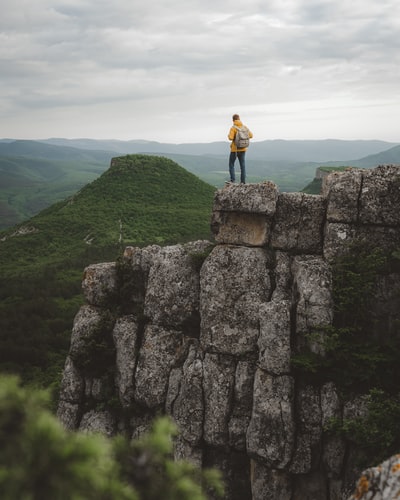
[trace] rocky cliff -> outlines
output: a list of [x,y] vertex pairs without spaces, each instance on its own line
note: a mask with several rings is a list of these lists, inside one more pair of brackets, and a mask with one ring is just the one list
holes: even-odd
[[[134,437],[147,430],[153,418],[160,413],[170,414],[180,428],[180,434],[175,447],[177,457],[189,459],[202,466],[216,466],[224,472],[228,485],[227,498],[244,500],[340,499],[351,468],[345,441],[324,431],[331,417],[341,418],[361,411],[357,400],[343,400],[333,381],[310,384],[296,376],[291,364],[291,354],[306,345],[317,352],[322,346],[309,340],[307,334],[332,323],[334,315],[331,264],[334,258],[346,252],[353,241],[366,241],[390,251],[400,247],[400,169],[395,166],[383,166],[372,170],[358,170],[332,174],[325,179],[322,194],[317,196],[300,193],[280,193],[273,183],[230,185],[216,192],[211,225],[216,242],[200,241],[168,247],[127,248],[120,262],[91,265],[84,272],[83,289],[86,301],[75,318],[70,349],[63,376],[58,415],[67,428],[100,431],[110,435],[123,431]],[[392,291],[386,289],[376,300],[387,301],[400,282],[396,274]],[[385,314],[395,320],[398,302],[395,308]]]

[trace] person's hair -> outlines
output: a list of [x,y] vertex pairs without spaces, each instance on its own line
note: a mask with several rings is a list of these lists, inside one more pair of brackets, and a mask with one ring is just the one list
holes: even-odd
[[232,117],[232,119],[233,121],[241,119],[239,118],[241,117],[237,114],[234,114]]

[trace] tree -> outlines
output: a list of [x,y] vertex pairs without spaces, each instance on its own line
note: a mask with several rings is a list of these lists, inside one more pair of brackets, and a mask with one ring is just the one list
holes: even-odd
[[110,439],[100,435],[67,431],[48,409],[50,398],[48,392],[21,386],[17,377],[3,376],[0,380],[0,487],[2,500],[148,500],[159,498],[171,500],[203,500],[207,497],[203,492],[207,487],[215,486],[216,490],[221,491],[221,484],[216,472],[201,471],[186,462],[174,462],[171,457],[173,436],[176,427],[165,417],[155,422],[154,430],[139,441],[131,443],[122,438]]

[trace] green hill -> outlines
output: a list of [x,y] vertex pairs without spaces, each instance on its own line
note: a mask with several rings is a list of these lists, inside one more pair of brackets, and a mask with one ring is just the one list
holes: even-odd
[[0,264],[2,271],[0,282],[0,370],[20,373],[25,381],[35,380],[47,385],[58,377],[68,346],[72,321],[81,302],[81,278],[84,267],[91,263],[116,259],[125,245],[168,244],[210,237],[210,219],[214,189],[169,159],[142,155],[132,155],[113,159],[111,167],[97,179],[84,187],[75,195],[44,210],[25,223],[0,233]]
[[15,141],[8,143],[0,143],[0,229],[4,229],[28,219],[50,205],[72,195],[86,184],[99,176],[108,166],[113,153],[102,151],[87,151],[74,148],[49,145],[33,141]]
[[[171,159],[210,185],[221,187],[228,178],[227,157],[229,150],[229,141],[208,143],[168,144],[151,141],[127,141],[80,139],[50,139],[42,141],[2,139],[0,143],[0,231],[30,218],[45,208],[74,194],[85,185],[95,179],[106,170],[112,157],[128,154],[160,155]],[[384,163],[400,163],[400,147],[381,141],[294,141],[274,140],[270,141],[253,142],[246,159],[248,182],[260,182],[268,179],[276,183],[281,191],[299,191],[308,183],[312,182],[315,169],[320,165],[338,165],[347,164],[355,166],[369,167]],[[374,152],[380,152],[373,156],[363,157]],[[350,161],[346,158],[363,158]],[[326,160],[341,160],[332,162]]]

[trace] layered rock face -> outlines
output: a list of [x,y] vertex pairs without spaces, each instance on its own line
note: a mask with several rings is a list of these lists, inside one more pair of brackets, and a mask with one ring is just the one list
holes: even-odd
[[[333,321],[332,279],[330,264],[333,258],[347,251],[351,241],[368,241],[389,250],[400,247],[400,169],[394,165],[369,170],[357,170],[331,174],[325,180],[322,194],[318,196],[295,193],[279,193],[273,182],[230,186],[216,192],[211,225],[216,242],[201,241],[167,247],[127,248],[120,262],[91,265],[85,270],[83,287],[86,303],[76,316],[63,377],[58,414],[65,426],[72,429],[95,430],[110,435],[120,432],[136,437],[148,429],[155,416],[162,413],[170,414],[181,431],[175,445],[176,457],[188,459],[201,466],[214,466],[222,469],[227,481],[227,499],[262,500],[342,499],[347,457],[345,442],[324,433],[328,419],[358,412],[356,401],[340,401],[337,388],[330,382],[315,386],[297,378],[291,367],[292,352],[311,342],[306,334]],[[319,353],[321,344],[307,345]]]

